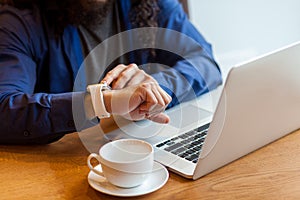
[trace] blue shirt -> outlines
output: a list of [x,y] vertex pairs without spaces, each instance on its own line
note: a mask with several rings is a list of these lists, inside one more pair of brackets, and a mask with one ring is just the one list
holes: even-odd
[[[60,139],[64,134],[77,131],[79,127],[75,124],[72,110],[72,102],[83,106],[85,91],[73,91],[75,78],[84,59],[78,28],[70,25],[66,27],[61,38],[54,37],[53,31],[38,8],[21,10],[8,6],[0,6],[0,118],[1,122],[0,131],[0,144],[16,144],[49,143]],[[180,4],[177,0],[159,0],[160,13],[157,21],[159,27],[177,31],[189,37],[199,45],[195,48],[182,47],[186,60],[165,50],[157,50],[155,57],[148,56],[143,53],[133,53],[129,55],[129,62],[143,64],[150,62],[161,63],[170,67],[165,70],[149,70],[149,72],[167,92],[171,95],[173,99],[169,107],[203,94],[214,88],[222,82],[220,70],[213,57],[211,46],[189,21]],[[131,8],[131,1],[120,0],[120,21],[122,21],[124,31],[132,29],[128,14]],[[168,42],[170,35],[163,35],[163,41]]]

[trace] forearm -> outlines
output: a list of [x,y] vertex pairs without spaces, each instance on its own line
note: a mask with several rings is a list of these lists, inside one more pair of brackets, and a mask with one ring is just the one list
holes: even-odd
[[168,68],[162,72],[159,72],[152,75],[158,82],[172,97],[172,101],[169,106],[170,107],[174,106],[178,104],[192,99],[212,90],[222,83],[221,73],[215,64],[209,60],[199,58],[198,66],[193,66],[189,63],[185,61],[181,61],[176,63],[174,67]]
[[55,95],[38,93],[40,94],[29,95],[20,93],[10,94],[6,94],[2,91],[1,96],[1,101],[0,108],[1,112],[0,117],[2,124],[0,128],[0,143],[5,144],[34,144],[49,143],[59,139],[65,134],[76,131],[76,127],[75,127],[72,109],[72,98],[76,99],[79,103],[83,97],[83,93],[64,93]]

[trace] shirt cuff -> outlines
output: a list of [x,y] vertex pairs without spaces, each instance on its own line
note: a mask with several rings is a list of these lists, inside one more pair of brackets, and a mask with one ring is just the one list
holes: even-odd
[[96,117],[93,107],[90,93],[87,92],[85,95],[84,100],[84,106],[85,110],[86,118],[90,120],[94,119]]

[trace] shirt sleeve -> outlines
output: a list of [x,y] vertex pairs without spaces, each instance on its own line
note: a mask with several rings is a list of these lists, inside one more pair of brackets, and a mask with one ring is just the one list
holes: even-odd
[[30,13],[16,11],[11,8],[4,9],[0,8],[0,95],[0,119],[1,123],[0,130],[0,144],[36,144],[49,143],[57,140],[67,133],[76,131],[74,120],[72,114],[72,99],[77,99],[78,102],[83,102],[85,93],[64,93],[54,94],[35,92],[37,78],[37,64],[39,61],[36,53],[40,53],[38,47],[42,45],[36,32],[38,32],[27,19]]
[[165,43],[169,45],[163,50],[157,50],[156,58],[155,62],[163,64],[169,67],[164,67],[160,66],[160,69],[155,72],[150,72],[153,76],[167,92],[171,95],[173,99],[169,107],[171,107],[181,102],[190,100],[215,88],[222,83],[222,79],[221,72],[218,65],[214,59],[211,46],[204,38],[198,30],[191,24],[180,3],[176,0],[160,0],[159,4],[161,11],[159,15],[159,26],[166,29],[163,34],[157,36],[157,43]]

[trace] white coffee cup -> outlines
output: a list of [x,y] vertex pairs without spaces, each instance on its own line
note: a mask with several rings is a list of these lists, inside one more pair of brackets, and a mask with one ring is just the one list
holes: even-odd
[[[119,140],[113,141],[106,144],[101,147],[98,154],[93,153],[89,155],[87,159],[87,163],[90,169],[95,173],[106,178],[108,182],[114,185],[119,187],[128,188],[135,187],[140,185],[146,180],[148,176],[152,171],[153,166],[154,162],[154,151],[152,145],[144,141],[136,139],[121,139]],[[102,167],[102,171],[97,170],[92,166],[91,161],[92,158],[96,158]]]

